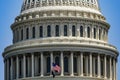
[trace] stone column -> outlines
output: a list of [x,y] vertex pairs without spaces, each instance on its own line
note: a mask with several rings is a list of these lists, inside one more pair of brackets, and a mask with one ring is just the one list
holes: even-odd
[[23,28],[23,40],[27,39],[26,38],[26,28]]
[[51,36],[54,37],[55,37],[55,25],[53,23],[51,26]]
[[10,72],[9,68],[10,64],[9,63],[9,59],[7,59],[7,80],[11,79],[10,78]]
[[87,25],[84,25],[83,29],[84,27],[83,33],[84,31],[84,38],[87,38]]
[[80,56],[81,58],[80,62],[81,60],[81,76],[83,76],[83,53],[81,52]]
[[21,41],[21,31],[22,29],[20,27],[19,32],[19,41]]
[[63,59],[63,53],[62,51],[60,55],[61,65],[61,76],[64,76],[63,72],[64,73],[63,61],[64,57]]
[[93,32],[94,34],[93,28],[94,30],[94,25],[92,23],[91,32],[91,39],[94,39],[94,35]]
[[97,34],[96,39],[99,40],[99,27],[97,25],[96,29],[97,33],[96,32],[96,36]]
[[32,28],[30,24],[29,27],[30,25],[29,30],[29,36],[28,34],[30,40],[32,37],[32,29],[30,28]]
[[63,28],[63,24],[61,22],[60,25],[60,36],[62,37],[64,32]]
[[16,58],[16,68],[17,66],[16,71],[16,79],[20,78],[19,77],[19,59],[17,55]]
[[78,63],[77,68],[78,72],[78,76],[80,76],[80,72],[81,74],[80,70],[81,71],[80,69],[80,64],[81,66],[80,59],[81,61],[80,54],[77,59],[77,65]]
[[106,73],[106,54],[104,57],[104,78],[106,79],[107,78]]
[[41,78],[43,75],[43,52],[41,52]]
[[78,22],[76,30],[76,36],[79,37],[80,37],[80,24]]
[[30,4],[29,8],[31,8],[31,6],[32,0],[30,0]]
[[52,67],[53,59],[53,52],[50,53],[50,55],[51,65],[51,69],[52,71]]
[[34,77],[34,53],[30,54],[32,55],[32,77]]
[[105,41],[104,40],[104,37],[103,34],[104,36],[103,31],[104,29],[102,27],[101,32],[101,40]]
[[93,74],[95,78],[95,57],[93,57],[93,66],[92,70],[93,68]]
[[92,77],[92,54],[91,52],[89,56],[90,58],[90,77]]
[[71,71],[70,76],[74,76],[73,69],[73,53],[72,51],[70,56],[71,60]]
[[112,80],[116,80],[116,62],[114,57],[113,62],[113,67],[114,71],[113,69],[114,73],[113,76],[114,74],[114,79]]
[[68,33],[67,33],[70,38],[72,35],[72,24],[69,24],[68,29]]
[[88,56],[85,56],[85,61],[86,67],[85,65],[86,69],[85,67],[86,71],[86,75],[88,76]]
[[35,70],[34,71],[35,75],[38,75],[39,71],[38,69],[39,67],[38,66],[39,62],[38,64],[39,56],[34,56],[34,61],[35,59],[34,64],[35,67],[34,68]]
[[47,37],[47,26],[46,25],[48,24],[44,23],[43,26],[43,38]]
[[98,65],[97,63],[98,67],[98,77],[100,77],[101,73],[101,67],[100,58],[100,54],[98,54]]
[[4,60],[4,79],[7,80],[7,60]]
[[39,38],[39,25],[36,25],[35,28],[35,35],[36,33],[35,37],[38,38]]
[[26,75],[26,57],[24,53],[23,55],[23,76],[25,79]]
[[112,60],[110,55],[110,80],[112,80]]
[[34,7],[36,7],[36,4],[37,0],[35,0],[34,3]]
[[13,80],[13,58],[11,56],[11,80]]

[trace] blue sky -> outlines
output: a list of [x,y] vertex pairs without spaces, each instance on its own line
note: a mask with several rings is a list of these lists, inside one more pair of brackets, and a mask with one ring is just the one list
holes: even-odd
[[[1,36],[0,41],[0,80],[3,80],[4,78],[4,67],[3,69],[4,65],[3,63],[2,52],[3,52],[5,47],[11,44],[12,44],[12,32],[10,28],[10,25],[14,22],[14,18],[21,13],[20,12],[20,11],[22,3],[23,0],[0,0],[0,32]],[[119,52],[120,50],[120,25],[119,27],[120,23],[119,25],[120,21],[120,0],[99,0],[100,2],[101,9],[104,16],[106,17],[107,21],[111,26],[110,30],[109,31],[109,43],[115,45],[118,49]],[[117,73],[118,79],[116,80],[120,80],[120,55],[118,58],[118,64],[117,68],[118,66]]]

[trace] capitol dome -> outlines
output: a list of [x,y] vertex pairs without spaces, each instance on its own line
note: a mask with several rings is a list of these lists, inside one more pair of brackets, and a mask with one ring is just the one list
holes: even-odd
[[51,68],[53,67],[52,64],[53,62],[60,66],[61,70],[60,72],[56,72],[54,80],[116,80],[116,66],[118,54],[117,48],[114,46],[108,43],[108,31],[110,27],[110,26],[106,21],[105,17],[101,13],[99,4],[98,0],[24,0],[22,6],[20,15],[15,18],[15,22],[11,25],[11,27],[13,34],[13,44],[5,48],[4,52],[3,52],[5,72],[5,80],[51,80],[52,78]]

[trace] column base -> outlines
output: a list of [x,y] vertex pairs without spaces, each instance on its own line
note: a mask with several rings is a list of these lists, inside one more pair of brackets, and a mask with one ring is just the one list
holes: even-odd
[[60,76],[64,76],[62,73]]
[[44,75],[41,75],[42,78]]
[[72,76],[74,76],[74,74],[69,75]]
[[89,76],[92,77],[92,75]]
[[103,77],[106,79],[107,79],[107,77]]
[[97,76],[99,78],[102,76]]
[[83,74],[79,75],[82,76],[83,76]]

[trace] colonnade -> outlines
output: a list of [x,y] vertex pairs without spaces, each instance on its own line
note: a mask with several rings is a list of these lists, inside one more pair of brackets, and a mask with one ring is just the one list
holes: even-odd
[[[15,29],[13,29],[13,41],[14,43],[20,41],[30,39],[34,39],[34,38],[38,39],[39,38],[54,37],[71,37],[82,38],[82,37],[90,39],[94,39],[103,41],[107,42],[108,40],[108,30],[106,28],[102,28],[102,26],[93,25],[85,24],[59,24],[61,25],[55,24],[48,24],[48,25],[44,24],[42,25],[29,25],[25,27],[23,26],[18,27]],[[65,27],[66,25],[66,29]],[[48,35],[49,33],[49,37]],[[49,26],[49,29],[48,27]]]
[[[91,53],[79,52],[59,52],[58,56],[60,60],[58,60],[59,62],[58,64],[61,68],[61,72],[57,75],[60,76],[81,76],[79,77],[85,76],[92,77],[103,78],[111,80],[116,80],[116,59],[111,56],[100,54]],[[22,78],[33,77],[42,76],[40,77],[47,76],[48,76],[52,73],[49,70],[52,66],[52,63],[55,62],[55,56],[56,56],[55,52],[47,52],[47,55],[46,52],[38,52],[40,53],[35,53],[23,54],[14,56],[7,58],[4,60],[5,70],[5,80],[10,80]],[[70,65],[66,68],[68,68],[68,72],[66,72],[65,67],[67,67],[63,65],[67,64]],[[68,62],[65,61],[65,57],[67,56],[68,60]],[[50,57],[50,61],[49,61],[48,60],[47,62],[47,57]],[[77,64],[75,64],[75,57],[77,61]],[[49,65],[49,63],[50,62],[50,68],[46,66]],[[77,68],[77,71],[75,71],[75,68]],[[48,73],[47,70],[47,68],[48,69]]]

